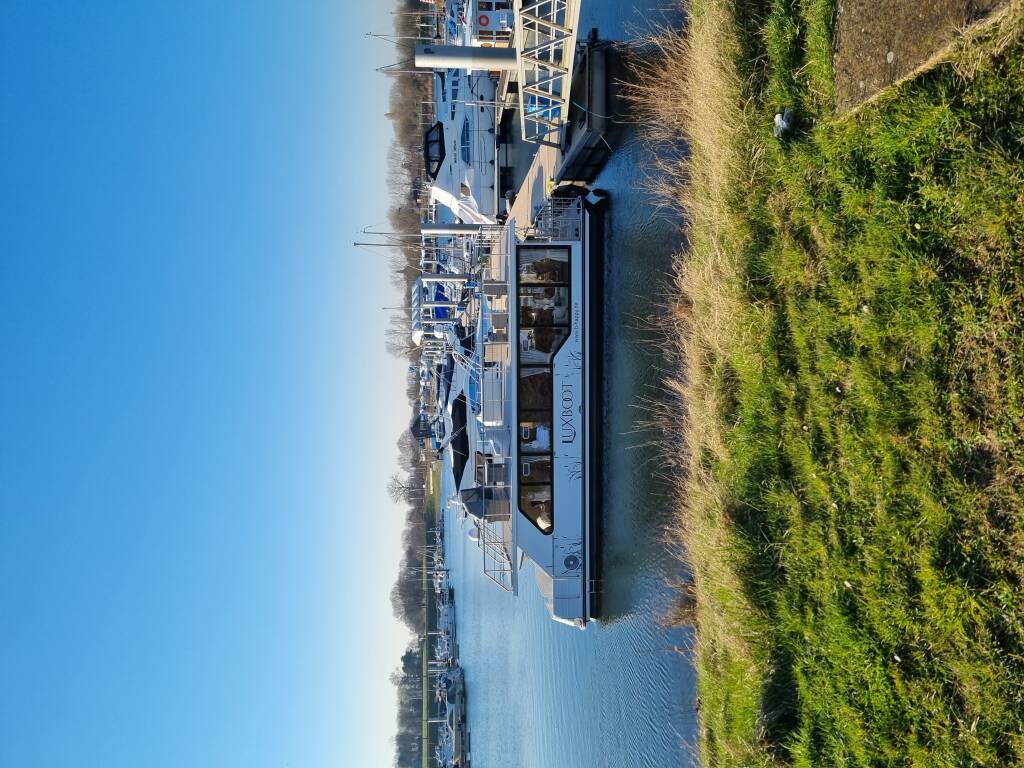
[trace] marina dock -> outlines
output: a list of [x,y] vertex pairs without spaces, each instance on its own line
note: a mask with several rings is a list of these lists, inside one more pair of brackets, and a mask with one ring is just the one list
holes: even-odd
[[[442,515],[446,526],[455,524],[479,551],[479,568],[498,591],[518,596],[520,569],[534,572],[547,613],[554,621],[583,630],[596,614],[597,598],[600,485],[591,462],[601,460],[601,424],[591,424],[592,398],[600,400],[603,286],[603,213],[608,195],[590,186],[613,147],[610,53],[593,29],[579,38],[579,0],[481,3],[447,0],[434,17],[433,38],[416,46],[415,65],[429,80],[430,100],[423,105],[422,180],[416,198],[420,216],[418,277],[410,285],[410,332],[417,349],[419,396],[412,431],[428,456],[442,467]],[[424,648],[424,754],[430,751],[439,768],[467,764],[469,757],[464,676],[459,665],[452,596],[445,590],[433,592],[438,617],[428,619]]]

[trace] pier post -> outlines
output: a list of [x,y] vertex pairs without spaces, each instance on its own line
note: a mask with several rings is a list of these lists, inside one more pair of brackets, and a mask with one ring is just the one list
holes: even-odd
[[516,52],[514,48],[485,48],[473,46],[451,46],[417,45],[415,52],[415,64],[416,68],[435,69],[461,69],[469,71],[511,71],[517,69]]

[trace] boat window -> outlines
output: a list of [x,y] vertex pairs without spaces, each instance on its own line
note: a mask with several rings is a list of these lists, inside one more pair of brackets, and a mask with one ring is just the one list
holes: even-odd
[[519,422],[520,440],[520,454],[536,453],[549,454],[552,448],[552,429],[551,420],[548,412],[538,412],[533,413],[529,412],[521,413]]
[[569,284],[568,251],[564,248],[529,248],[522,249],[519,261],[519,275],[520,285],[535,284],[549,284],[554,283]]
[[462,128],[460,152],[462,161],[466,164],[471,163],[471,153],[470,130],[468,119],[464,119]]
[[543,456],[522,456],[520,464],[521,481],[525,483],[550,483],[552,476],[552,461],[550,456],[545,455]]
[[553,400],[552,374],[549,368],[533,368],[521,367],[519,371],[518,388],[518,406],[521,410],[541,410],[550,414]]
[[519,333],[520,339],[520,350],[519,359],[521,365],[547,365],[551,363],[554,354],[569,335],[569,329],[565,327],[537,327],[535,328],[521,328]]
[[540,529],[542,533],[549,534],[553,531],[554,526],[553,515],[553,492],[552,485],[548,483],[534,485],[522,483],[519,487],[519,506],[522,514]]
[[516,248],[517,355],[518,371],[517,394],[519,441],[518,465],[519,469],[518,500],[520,512],[545,535],[554,531],[553,448],[554,378],[553,374],[554,356],[571,334],[570,249],[564,246],[524,244]]
[[521,327],[569,325],[569,312],[569,287],[539,286],[534,287],[520,287],[519,292],[519,322]]

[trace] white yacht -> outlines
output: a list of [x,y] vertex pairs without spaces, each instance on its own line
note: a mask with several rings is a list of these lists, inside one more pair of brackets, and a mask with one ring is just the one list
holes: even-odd
[[600,343],[603,262],[599,211],[583,197],[578,195],[548,201],[530,227],[520,229],[513,220],[504,227],[481,229],[477,245],[478,261],[484,265],[475,298],[465,308],[476,329],[472,349],[461,357],[461,376],[457,376],[449,397],[450,433],[461,437],[450,442],[452,469],[458,494],[454,501],[476,520],[486,573],[504,588],[517,592],[520,555],[530,558],[549,583],[550,611],[555,620],[583,628],[595,612],[592,585],[597,577],[595,520],[599,519],[600,483]]
[[429,205],[444,205],[455,219],[474,224],[489,224],[494,222],[498,200],[496,180],[497,159],[495,102],[497,83],[492,74],[454,69],[435,70],[434,77],[435,102],[434,109],[436,121],[424,135],[425,172],[430,182]]
[[592,616],[592,583],[596,577],[594,520],[599,506],[601,344],[594,341],[600,334],[601,312],[602,243],[596,242],[593,214],[581,196],[566,200],[550,200],[526,238],[516,238],[512,265],[510,326],[516,345],[510,377],[515,384],[515,438],[511,494],[516,503],[515,538],[517,547],[540,567],[551,581],[551,617],[582,628]]

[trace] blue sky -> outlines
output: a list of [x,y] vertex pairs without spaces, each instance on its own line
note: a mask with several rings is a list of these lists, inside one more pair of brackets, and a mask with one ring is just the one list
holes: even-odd
[[392,619],[388,595],[396,573],[401,517],[383,491],[406,419],[402,363],[385,357],[381,306],[396,304],[382,261],[350,247],[360,228],[385,221],[384,161],[391,131],[385,119],[387,80],[372,69],[393,59],[390,48],[363,35],[388,29],[390,2],[49,2],[30,0],[0,6],[0,422],[0,766],[56,767],[389,765],[395,695],[387,680],[408,637]]

